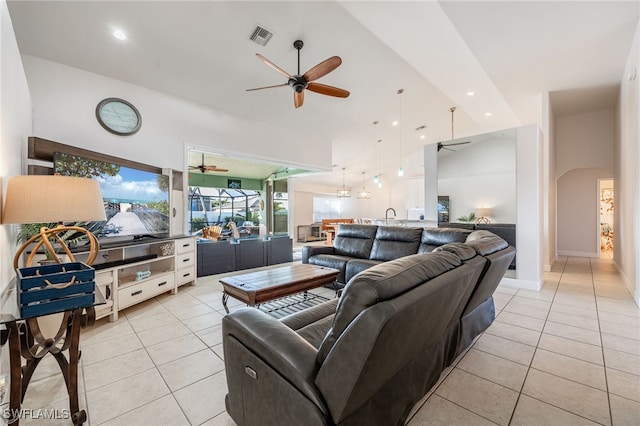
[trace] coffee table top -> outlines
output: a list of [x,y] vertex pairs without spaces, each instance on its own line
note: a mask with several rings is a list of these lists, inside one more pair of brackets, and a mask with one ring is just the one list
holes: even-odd
[[223,305],[225,294],[240,300],[250,305],[254,305],[264,302],[291,295],[332,283],[339,274],[339,270],[310,264],[295,264],[241,274],[219,279],[223,287]]
[[265,290],[288,285],[314,281],[320,279],[324,280],[334,278],[338,275],[339,270],[310,264],[295,264],[275,268],[252,272],[230,276],[220,279],[221,284],[241,289],[246,292]]

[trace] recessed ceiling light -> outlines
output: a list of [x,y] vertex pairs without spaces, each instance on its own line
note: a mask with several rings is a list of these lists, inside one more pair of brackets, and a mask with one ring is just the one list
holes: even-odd
[[491,112],[487,112],[484,114],[487,118],[488,117],[492,116],[492,113]]
[[475,92],[473,91],[468,91],[466,94],[469,96],[474,96],[475,94]]
[[397,126],[399,123],[397,120],[392,122],[392,126]]
[[420,139],[424,139],[427,137],[424,135],[420,135]]
[[119,40],[125,40],[127,37],[125,33],[122,31],[120,30],[116,30],[113,32],[113,36]]

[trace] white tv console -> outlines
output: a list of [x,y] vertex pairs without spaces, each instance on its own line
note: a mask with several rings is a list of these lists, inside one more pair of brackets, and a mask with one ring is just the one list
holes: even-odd
[[[94,264],[96,285],[107,301],[106,305],[96,307],[96,319],[109,316],[109,321],[116,321],[121,310],[166,292],[176,293],[179,286],[196,282],[196,242],[195,237],[184,236],[128,242],[114,247],[101,248]],[[89,253],[73,253],[77,261],[82,261]]]

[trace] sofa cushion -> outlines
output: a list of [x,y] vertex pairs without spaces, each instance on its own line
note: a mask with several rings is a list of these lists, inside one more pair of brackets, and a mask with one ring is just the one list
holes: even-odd
[[470,230],[458,228],[424,228],[422,232],[421,241],[418,251],[418,253],[425,253],[433,251],[437,247],[449,243],[457,242],[464,243],[467,237],[472,231]]
[[313,256],[308,259],[308,263],[311,264],[341,270],[335,280],[340,283],[346,283],[345,278],[346,263],[352,259],[352,258],[348,256],[337,255],[333,254],[321,254]]
[[379,226],[375,238],[369,258],[373,260],[387,261],[392,260],[409,255],[416,254],[421,240],[422,232],[422,228],[409,228],[386,226]]
[[334,320],[331,328],[319,348],[317,361],[320,365],[324,360],[339,337],[354,319],[366,308],[372,305],[395,297],[447,271],[460,266],[462,262],[458,256],[449,252],[437,252],[439,253],[418,254],[404,257],[374,266],[361,273],[348,282],[338,303]]
[[370,258],[369,257],[377,230],[377,226],[370,225],[350,224],[341,224],[338,229],[333,244],[335,255],[347,256],[364,259]]
[[356,275],[361,272],[365,270],[383,262],[384,261],[379,260],[361,259],[353,259],[347,263],[346,268],[345,277],[346,283],[350,280]]

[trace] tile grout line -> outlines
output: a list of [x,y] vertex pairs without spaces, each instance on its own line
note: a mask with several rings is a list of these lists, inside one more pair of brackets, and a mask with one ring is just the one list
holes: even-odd
[[603,360],[603,368],[605,383],[605,388],[606,390],[610,424],[613,425],[613,417],[611,405],[611,401],[609,389],[609,383],[607,371],[607,363],[605,355],[604,345],[602,337],[602,331],[600,323],[600,317],[598,309],[598,300],[597,296],[595,292],[595,283],[593,277],[593,269],[591,265],[591,260],[589,257],[589,263],[592,274],[592,284],[594,292],[595,305],[596,309],[596,315],[598,322],[599,335],[600,339],[602,356]]
[[524,387],[530,372],[532,368],[531,365],[533,364],[540,340],[544,331],[545,326],[549,316],[558,290],[566,267],[567,258],[564,263],[561,274],[558,279],[554,294],[551,301],[550,306],[545,319],[545,323],[536,343],[533,354],[523,381],[519,391],[508,422],[508,426],[512,423],[515,412],[518,405],[523,392]]

